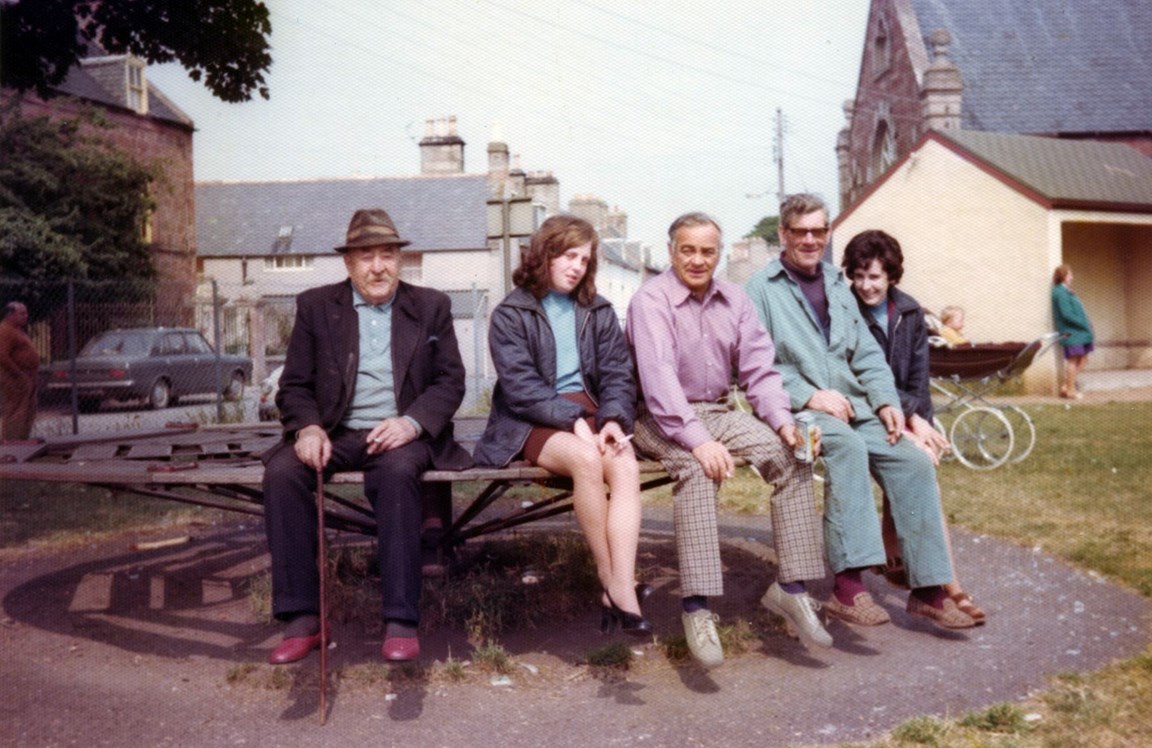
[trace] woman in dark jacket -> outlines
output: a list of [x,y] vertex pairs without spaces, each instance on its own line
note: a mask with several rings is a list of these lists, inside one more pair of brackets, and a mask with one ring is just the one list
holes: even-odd
[[573,505],[577,520],[590,546],[604,590],[602,628],[608,633],[618,622],[625,631],[643,635],[652,629],[641,614],[639,600],[649,588],[635,585],[635,561],[641,517],[639,470],[630,440],[635,416],[636,390],[629,351],[613,306],[594,291],[598,237],[588,221],[562,214],[547,219],[533,236],[527,253],[512,277],[516,288],[493,310],[488,342],[498,377],[487,427],[473,454],[476,464],[503,467],[519,457],[573,480]]
[[[892,370],[907,424],[905,436],[925,450],[938,466],[940,456],[950,448],[947,438],[934,428],[929,375],[929,350],[925,318],[921,305],[912,297],[896,287],[903,275],[903,255],[898,241],[883,231],[868,230],[854,236],[845,248],[842,266],[857,299],[862,316],[882,349]],[[899,583],[903,566],[894,525],[885,496],[883,529],[886,550],[889,558],[888,578]],[[945,593],[978,624],[985,622],[985,612],[976,606],[957,581],[943,585]],[[958,579],[953,568],[953,580]]]

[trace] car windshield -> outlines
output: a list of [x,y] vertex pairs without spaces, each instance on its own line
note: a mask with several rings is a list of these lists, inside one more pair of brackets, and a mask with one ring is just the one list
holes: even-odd
[[114,331],[105,333],[91,340],[82,350],[80,355],[88,357],[97,357],[135,355],[146,355],[150,352],[152,336],[144,333],[125,331]]

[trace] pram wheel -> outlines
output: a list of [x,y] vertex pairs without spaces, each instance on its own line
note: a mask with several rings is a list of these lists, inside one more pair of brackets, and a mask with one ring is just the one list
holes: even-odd
[[1005,463],[1012,454],[1014,443],[1013,429],[1007,418],[999,410],[987,407],[972,407],[958,415],[951,428],[950,438],[955,456],[961,463],[972,469],[985,470],[993,469]]
[[1022,408],[1015,406],[1005,406],[1000,409],[1002,414],[1008,421],[1012,431],[1014,440],[1014,446],[1008,460],[1014,464],[1021,462],[1031,454],[1036,442],[1036,431],[1030,416]]

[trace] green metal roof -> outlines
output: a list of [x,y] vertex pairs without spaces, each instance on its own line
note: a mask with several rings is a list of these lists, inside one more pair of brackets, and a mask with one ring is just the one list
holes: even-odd
[[1110,210],[1152,210],[1152,158],[1125,144],[961,130],[933,131],[946,146],[961,152],[1031,191],[1053,207],[1096,208]]

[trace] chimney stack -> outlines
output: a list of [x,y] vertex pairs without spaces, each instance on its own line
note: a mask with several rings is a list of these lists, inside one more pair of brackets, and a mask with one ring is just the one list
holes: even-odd
[[453,115],[447,118],[426,120],[425,137],[420,141],[421,165],[421,175],[441,174],[464,174],[464,150],[465,142],[457,135],[457,118]]

